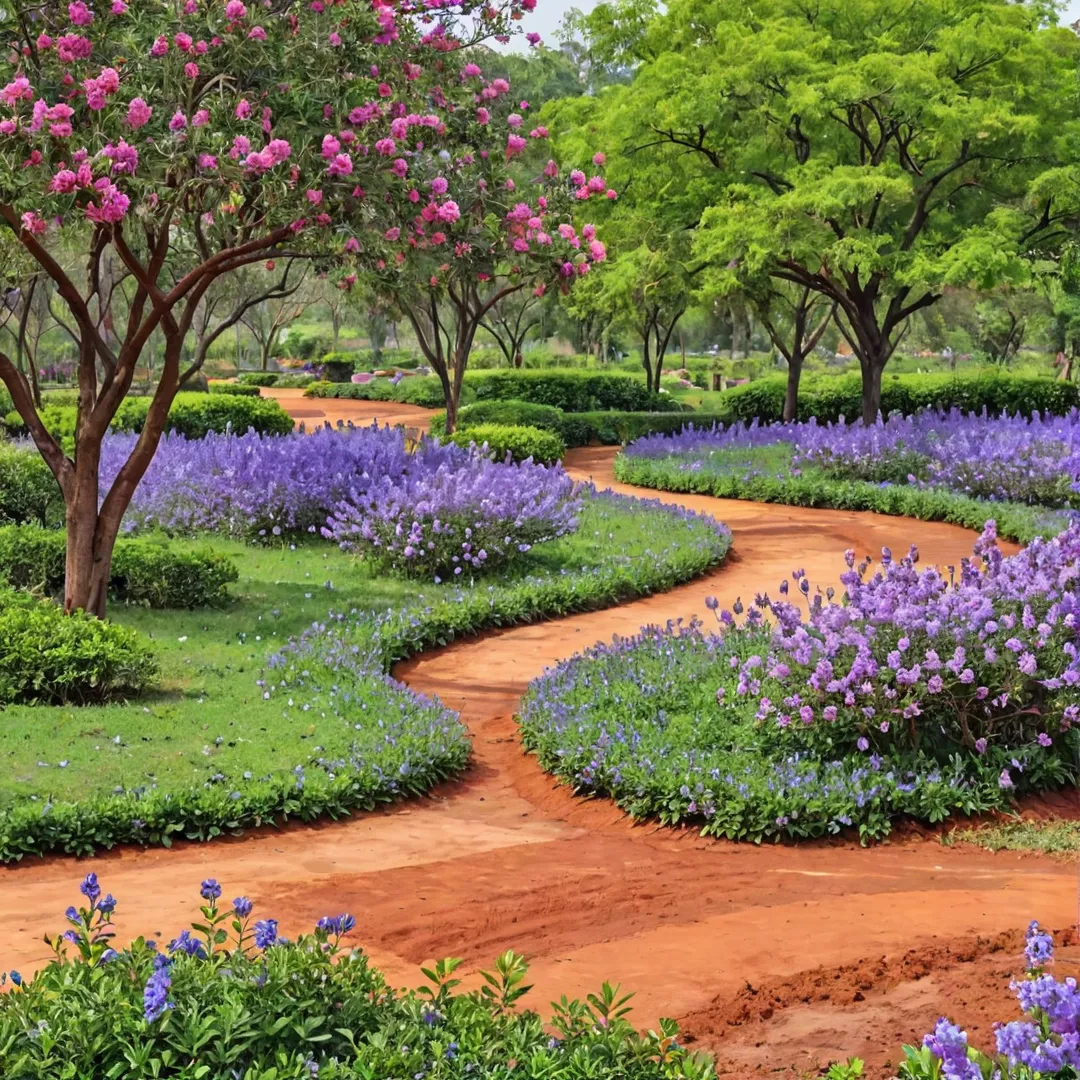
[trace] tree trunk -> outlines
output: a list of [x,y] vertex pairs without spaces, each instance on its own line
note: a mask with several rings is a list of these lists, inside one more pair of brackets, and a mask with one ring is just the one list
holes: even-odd
[[459,393],[456,393],[448,371],[437,371],[442,385],[446,415],[446,435],[451,435],[455,433],[458,409]]
[[868,426],[875,424],[879,416],[881,408],[881,386],[882,376],[885,364],[877,362],[872,358],[862,363],[862,419],[864,424]]
[[513,366],[517,369],[521,369],[523,365],[523,357],[522,352],[519,350],[514,353],[514,362]]
[[272,340],[268,339],[260,344],[260,370],[265,373],[268,369],[268,365],[270,356],[270,352],[272,348]]
[[119,523],[112,524],[101,520],[98,510],[98,455],[95,448],[77,456],[74,481],[66,508],[66,544],[64,610],[67,614],[80,609],[99,618],[104,616],[111,570],[111,560]]
[[783,420],[787,422],[796,421],[798,412],[798,394],[804,357],[794,352],[788,361],[788,370],[783,411]]

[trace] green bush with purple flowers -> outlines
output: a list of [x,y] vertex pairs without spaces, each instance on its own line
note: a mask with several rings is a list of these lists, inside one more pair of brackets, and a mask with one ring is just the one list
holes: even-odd
[[786,581],[775,599],[760,593],[749,610],[718,613],[719,633],[709,634],[702,627],[648,628],[639,637],[598,647],[560,664],[530,685],[519,716],[526,746],[537,753],[543,766],[584,792],[610,794],[634,816],[655,815],[667,823],[695,821],[705,833],[733,838],[809,837],[855,827],[863,838],[883,837],[899,814],[930,821],[1009,806],[1015,793],[1047,789],[1075,780],[1080,714],[1080,525],[1073,525],[1053,541],[1036,541],[1013,557],[1001,556],[991,524],[958,572],[919,568],[917,551],[897,560],[886,549],[876,574],[848,553],[841,603],[833,590],[814,589],[802,571],[794,571],[795,601]]
[[66,911],[67,929],[52,942],[56,957],[32,977],[13,971],[0,976],[0,1073],[8,1080],[66,1080],[73,1077],[123,1077],[128,1080],[242,1077],[246,1080],[364,1080],[380,1077],[429,1077],[445,1080],[508,1074],[566,1080],[712,1080],[710,1061],[679,1046],[677,1024],[661,1018],[656,1031],[641,1036],[627,1019],[629,995],[606,983],[584,1001],[561,999],[547,1019],[523,1006],[528,963],[510,950],[499,956],[479,991],[460,991],[459,960],[445,958],[420,971],[425,983],[415,991],[396,990],[349,939],[356,920],[348,913],[324,916],[295,940],[285,939],[276,920],[245,896],[223,901],[224,887],[211,877],[200,884],[198,914],[189,927],[165,936],[166,948],[143,936],[121,947],[115,927],[123,899],[105,893],[92,872],[81,882],[82,899]]

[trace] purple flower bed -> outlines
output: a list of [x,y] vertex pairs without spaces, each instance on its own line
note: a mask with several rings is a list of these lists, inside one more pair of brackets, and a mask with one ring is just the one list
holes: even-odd
[[1076,492],[1080,491],[1080,414],[1074,409],[1066,416],[993,416],[953,411],[944,412],[925,411],[909,417],[894,415],[869,427],[857,422],[734,425],[728,428],[696,429],[691,426],[676,434],[647,436],[630,444],[625,452],[629,458],[648,459],[675,457],[686,469],[755,469],[753,459],[740,459],[736,453],[787,444],[793,449],[787,473],[796,477],[810,467],[836,479],[915,485],[940,489],[975,498],[1053,507],[1079,506]]
[[334,507],[323,535],[338,542],[343,548],[365,551],[394,570],[421,575],[455,575],[501,565],[541,543],[575,531],[581,505],[575,484],[558,464],[544,466],[528,460],[520,463],[490,461],[481,453],[425,442],[412,458],[413,466],[397,476],[383,474],[365,475]]
[[[545,541],[574,531],[580,506],[573,482],[560,467],[494,462],[456,446],[424,441],[415,454],[408,451],[402,430],[374,427],[337,432],[326,428],[310,435],[211,434],[198,441],[168,434],[136,492],[124,523],[128,532],[152,527],[185,533],[210,531],[247,539],[318,533],[393,569],[417,574],[458,573],[499,565]],[[106,491],[131,449],[135,436],[115,435],[105,441],[101,467],[102,487]]]
[[886,549],[876,574],[848,553],[841,600],[833,588],[815,589],[799,569],[780,588],[778,598],[759,593],[750,609],[718,613],[719,633],[706,635],[699,626],[650,628],[637,638],[592,650],[560,665],[531,684],[520,718],[526,743],[548,768],[584,790],[609,792],[634,814],[657,814],[664,820],[703,819],[706,831],[731,836],[814,835],[857,824],[863,836],[882,836],[897,813],[930,820],[1008,805],[1015,792],[1057,786],[1074,776],[1080,697],[1078,565],[1080,526],[1074,524],[1054,540],[1034,542],[1014,557],[1000,554],[991,521],[974,549],[979,560],[965,560],[959,570],[919,569],[916,550],[896,561]]

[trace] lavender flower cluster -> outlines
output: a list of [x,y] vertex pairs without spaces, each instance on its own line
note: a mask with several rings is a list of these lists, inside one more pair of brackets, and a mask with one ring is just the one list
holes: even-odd
[[996,1055],[989,1056],[969,1046],[967,1033],[943,1016],[923,1040],[922,1048],[905,1047],[905,1061],[900,1074],[906,1080],[931,1080],[940,1076],[954,1080],[979,1080],[991,1076],[1006,1080],[1024,1080],[1035,1075],[1072,1077],[1080,1067],[1080,991],[1075,978],[1069,976],[1060,981],[1043,969],[1054,961],[1052,936],[1033,921],[1026,932],[1025,950],[1027,977],[1011,984],[1026,1018],[995,1025]]
[[541,465],[528,460],[514,465],[509,456],[502,462],[488,460],[481,452],[426,442],[413,455],[409,466],[401,475],[368,474],[335,504],[322,535],[339,543],[342,548],[364,550],[394,570],[417,575],[458,575],[504,564],[538,544],[576,531],[581,504],[577,487],[559,464]]
[[894,414],[868,427],[859,422],[743,424],[707,429],[687,428],[677,434],[645,436],[626,447],[627,456],[641,458],[681,457],[687,469],[730,468],[732,451],[752,451],[779,444],[791,444],[792,454],[788,474],[796,477],[811,466],[832,477],[886,484],[897,483],[944,489],[971,497],[1052,507],[1080,507],[1080,414],[1075,409],[1065,416],[1017,416],[964,413],[955,408],[950,411],[924,411],[909,417]]
[[[782,582],[779,599],[758,596],[743,625],[756,629],[767,618],[774,627],[767,650],[753,650],[738,663],[736,693],[754,702],[756,719],[782,730],[820,728],[857,734],[859,748],[915,750],[938,742],[983,754],[991,744],[1013,748],[1034,745],[1049,747],[1080,720],[1080,586],[1080,525],[1074,523],[1053,540],[1036,540],[1012,557],[1002,556],[991,520],[974,547],[976,559],[964,559],[959,570],[918,569],[918,551],[914,547],[899,561],[883,548],[880,569],[869,577],[870,559],[856,566],[854,551],[845,552],[844,602],[835,602],[833,589],[813,591],[803,570],[791,576],[808,612],[786,598],[792,590]],[[718,615],[722,628],[736,627],[738,611]],[[1014,782],[1008,770],[1001,774],[1002,787]]]
[[711,597],[705,602],[718,616],[720,633],[706,634],[699,624],[645,629],[639,637],[596,648],[557,666],[532,684],[519,715],[526,744],[547,768],[584,790],[610,792],[633,814],[656,814],[666,822],[704,817],[707,831],[729,836],[816,835],[857,824],[864,836],[883,835],[897,812],[932,820],[1008,804],[1015,791],[1058,786],[1072,775],[1080,701],[1080,570],[1080,527],[1074,524],[1054,540],[1034,542],[1015,556],[1002,556],[990,521],[975,548],[976,557],[948,570],[919,569],[917,550],[898,560],[886,549],[876,574],[848,552],[842,593],[815,590],[801,569],[781,585],[777,599],[759,593],[747,612],[741,603],[722,613]]
[[[374,427],[336,431],[326,428],[309,435],[212,434],[197,440],[168,434],[136,491],[123,526],[129,531],[155,527],[185,533],[211,531],[235,537],[264,539],[305,533],[321,535],[397,569],[419,574],[472,572],[503,563],[539,543],[574,531],[580,506],[573,482],[559,466],[494,461],[458,447],[425,441],[411,453],[402,430]],[[132,449],[134,436],[116,435],[105,439],[101,465],[102,490],[106,492]]]

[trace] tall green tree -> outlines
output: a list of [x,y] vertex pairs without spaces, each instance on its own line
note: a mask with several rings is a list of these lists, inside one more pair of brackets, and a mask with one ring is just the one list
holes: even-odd
[[879,414],[881,378],[911,315],[935,304],[945,284],[987,288],[1021,278],[1026,255],[1060,225],[1066,206],[1053,193],[1033,204],[1025,199],[1038,175],[1069,158],[1076,113],[1076,70],[1080,44],[1074,34],[1055,25],[1049,4],[1000,0],[814,0],[675,0],[642,31],[632,50],[639,63],[631,86],[612,89],[601,103],[611,126],[627,132],[622,151],[635,162],[647,154],[683,169],[697,166],[688,192],[702,204],[693,251],[702,262],[727,267],[748,286],[764,275],[825,297],[859,361],[863,376],[863,419],[870,423]]

